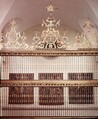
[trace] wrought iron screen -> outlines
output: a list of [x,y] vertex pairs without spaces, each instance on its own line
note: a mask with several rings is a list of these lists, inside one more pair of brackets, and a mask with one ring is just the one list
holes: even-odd
[[[34,91],[33,87],[29,86],[24,87],[22,86],[20,87],[16,86],[12,86],[14,87],[9,87],[9,104],[30,104],[34,103]],[[9,80],[19,80],[21,81],[24,80],[22,81],[26,80],[24,81],[30,80],[34,80],[34,74],[26,73],[10,73],[9,76]]]
[[[69,104],[93,104],[94,103],[93,96],[94,98],[93,93],[93,87],[88,86],[90,87],[85,86],[87,87],[81,86],[83,87],[70,87],[69,90]],[[67,79],[74,80],[92,80],[93,78],[93,73],[69,73],[68,76],[69,78]]]
[[[97,54],[89,54],[90,50],[89,52],[85,51],[86,53],[85,55],[84,52],[80,51],[78,52],[74,51],[70,52],[66,51],[66,53],[61,54],[57,57],[58,53],[54,51],[54,55],[52,51],[52,53],[44,53],[46,52],[40,53],[23,53],[25,54],[17,53],[1,53],[1,91],[1,97],[0,101],[1,105],[1,116],[34,116],[32,117],[39,116],[56,116],[60,117],[77,116],[82,117],[86,116],[87,117],[98,116],[98,58]],[[44,57],[47,56],[46,58]]]
[[[64,105],[64,98],[63,93],[64,95],[63,87],[40,87],[39,90],[39,104],[42,105]],[[58,81],[59,80],[63,80],[63,73],[39,73],[39,80],[51,80],[51,82],[54,80]]]

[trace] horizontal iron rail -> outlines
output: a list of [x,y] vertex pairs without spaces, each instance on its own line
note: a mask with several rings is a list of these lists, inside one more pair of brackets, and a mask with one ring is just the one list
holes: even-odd
[[1,80],[1,87],[5,87],[16,86],[32,86],[36,87],[45,86],[55,86],[66,87],[79,86],[77,87],[84,86],[89,86],[98,87],[98,79],[94,79],[96,80],[62,80],[64,81],[57,80],[59,81],[53,80],[46,80],[48,81],[44,80],[38,80],[28,81],[20,80],[22,81],[18,80]]
[[55,107],[3,107],[2,110],[98,110],[98,107],[59,107],[59,104],[57,108],[57,106]]
[[0,51],[0,56],[98,56],[98,49],[96,50],[41,50],[27,51]]

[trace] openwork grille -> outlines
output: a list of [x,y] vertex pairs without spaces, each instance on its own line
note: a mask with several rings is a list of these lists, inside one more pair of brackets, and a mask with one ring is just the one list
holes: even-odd
[[[33,104],[34,103],[34,99],[33,94],[34,96],[34,91],[32,86],[25,86],[27,87],[19,86],[21,87],[16,86],[14,87],[9,87],[9,99],[8,100],[9,104]],[[9,80],[21,80],[19,81],[24,80],[22,81],[27,80],[25,81],[30,80],[34,80],[34,74],[27,73],[23,74],[25,73],[9,73]]]
[[[67,117],[68,116],[85,116],[87,117],[98,116],[98,56],[97,51],[95,51],[91,54],[90,55],[90,51],[85,51],[85,55],[82,51],[74,51],[67,53],[65,50],[64,54],[58,54],[61,56],[53,58],[53,55],[57,55],[55,51],[52,51],[52,53],[48,52],[49,53],[43,55],[42,53],[38,51],[40,53],[36,53],[36,57],[35,55],[31,53],[32,55],[21,52],[19,53],[12,52],[14,53],[7,53],[1,52],[1,86],[0,90],[1,92],[0,98],[1,108],[1,113],[0,111],[1,116],[59,116],[57,117],[63,116]],[[47,58],[45,58],[46,55]]]
[[[93,94],[94,96],[93,91],[93,87],[88,86],[90,87],[85,86],[87,87],[81,86],[83,87],[70,87],[69,90],[69,103],[72,104],[93,104],[94,103],[93,100]],[[68,76],[69,78],[67,79],[74,80],[92,80],[93,78],[93,73],[69,73]]]
[[[64,98],[63,93],[64,95],[63,87],[55,87],[57,86],[53,87],[54,86],[50,87],[52,86],[48,87],[49,86],[45,87],[40,87],[39,90],[39,104],[42,105],[64,105]],[[50,80],[50,81],[54,80],[58,81],[59,80],[63,80],[63,73],[39,73],[39,80]]]

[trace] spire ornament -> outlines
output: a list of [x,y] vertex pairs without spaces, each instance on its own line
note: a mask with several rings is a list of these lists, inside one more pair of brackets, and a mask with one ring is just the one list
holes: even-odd
[[52,12],[52,14],[55,10],[54,6],[51,4],[47,7],[46,6],[47,12]]
[[47,11],[49,14],[49,16],[45,19],[47,20],[42,20],[42,27],[46,28],[42,31],[40,38],[38,35],[37,37],[39,37],[39,39],[43,39],[37,42],[40,42],[36,44],[41,44],[39,45],[38,45],[37,49],[41,49],[39,48],[44,49],[56,49],[63,48],[63,46],[61,45],[65,45],[61,43],[64,42],[62,43],[66,43],[61,40],[65,40],[60,38],[62,37],[60,34],[59,30],[57,29],[60,25],[60,20],[56,21],[57,20],[53,17],[53,13],[54,13],[56,8],[51,4],[47,7],[46,6]]

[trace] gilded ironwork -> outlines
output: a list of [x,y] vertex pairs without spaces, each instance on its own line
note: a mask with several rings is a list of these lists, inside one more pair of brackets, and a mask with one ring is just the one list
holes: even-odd
[[[44,27],[44,29],[40,34],[42,35],[39,35],[39,31],[37,32],[36,30],[35,34],[32,39],[32,43],[30,45],[26,42],[27,38],[25,34],[26,33],[20,34],[21,33],[17,31],[17,25],[15,21],[11,21],[10,25],[10,29],[3,38],[1,34],[0,37],[0,51],[2,48],[3,52],[4,50],[8,50],[13,52],[14,51],[21,50],[33,51],[38,49],[39,50],[43,50],[43,52],[48,49],[49,50],[55,50],[53,49],[60,50],[77,50],[81,48],[86,49],[90,48],[92,51],[92,48],[98,48],[98,43],[97,36],[94,34],[97,34],[93,27],[94,27],[91,23],[90,21],[86,21],[85,25],[83,26],[84,30],[84,32],[82,33],[79,32],[74,38],[75,40],[76,41],[72,44],[69,43],[69,39],[66,33],[67,30],[64,30],[64,34],[60,33],[59,29],[56,28],[60,26],[60,20],[57,21],[53,16],[53,14],[55,10],[54,6],[50,4],[46,9],[49,14],[49,16],[45,19],[47,20],[42,20],[42,27]],[[3,42],[1,41],[6,39],[8,41],[5,43],[1,43]]]
[[51,80],[46,80],[48,81],[44,80],[41,81],[41,80],[36,81],[38,80],[30,81],[24,81],[16,80],[18,81],[14,80],[16,81],[8,80],[1,80],[1,87],[5,87],[16,86],[31,86],[38,87],[42,86],[40,87],[45,86],[55,86],[66,87],[70,87],[79,86],[77,87],[84,86],[89,86],[98,87],[98,79],[94,80],[79,80],[81,81],[77,80],[65,80],[61,81],[63,80],[59,81],[55,81],[54,79],[51,83]]
[[27,51],[17,51],[19,50],[15,51],[11,52],[12,51],[0,51],[0,56],[98,56],[98,49],[93,49],[85,50],[81,49],[79,50],[71,50],[73,51],[65,50],[39,50],[29,51],[31,52]]

